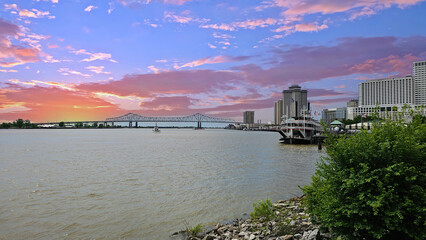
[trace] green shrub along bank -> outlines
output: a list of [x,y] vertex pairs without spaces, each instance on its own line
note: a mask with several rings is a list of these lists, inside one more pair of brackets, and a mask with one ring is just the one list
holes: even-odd
[[262,217],[268,220],[272,219],[274,216],[273,206],[271,201],[270,199],[266,199],[263,201],[264,200],[259,200],[258,203],[253,203],[253,209],[254,209],[252,213],[250,213],[250,217],[253,221]]
[[316,172],[313,176],[311,185],[301,188],[306,196],[306,205],[311,216],[320,224],[347,239],[426,239],[426,205],[426,196],[425,192],[426,184],[425,172],[426,168],[426,125],[421,116],[415,116],[411,123],[385,121],[377,122],[371,131],[365,131],[349,136],[329,136],[326,142],[326,156],[318,163]]

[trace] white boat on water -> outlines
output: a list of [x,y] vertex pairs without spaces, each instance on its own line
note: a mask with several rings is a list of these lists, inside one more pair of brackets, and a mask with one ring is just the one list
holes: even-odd
[[301,116],[285,119],[282,123],[279,132],[283,137],[279,141],[283,143],[296,144],[312,144],[316,142],[315,135],[320,134],[323,130],[322,126],[310,116]]
[[156,123],[155,126],[152,131],[158,133],[161,131],[159,129]]

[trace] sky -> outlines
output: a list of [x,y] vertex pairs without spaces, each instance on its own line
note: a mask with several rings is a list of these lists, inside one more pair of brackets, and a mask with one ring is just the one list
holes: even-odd
[[282,96],[282,91],[292,85],[297,84],[308,90],[308,99],[316,116],[325,108],[346,106],[346,101],[358,98],[358,84],[365,80],[409,75],[412,71],[412,61],[426,60],[426,0],[202,0],[0,0],[0,122],[12,121],[21,118],[36,122],[59,121],[102,120],[131,112],[145,116],[182,116],[198,113],[241,121],[243,111],[255,111],[255,119],[264,122],[274,121],[273,106]]

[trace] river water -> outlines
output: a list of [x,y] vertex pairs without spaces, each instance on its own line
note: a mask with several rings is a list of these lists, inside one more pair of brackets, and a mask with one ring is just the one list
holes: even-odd
[[224,130],[163,129],[160,133],[154,133],[149,129],[32,129],[26,130],[0,130],[0,239],[167,239],[170,234],[185,228],[185,221],[190,225],[202,224],[209,225],[239,217],[252,211],[252,203],[268,197],[274,201],[300,195],[299,185],[307,185],[321,155],[315,146],[282,145],[278,141],[279,133]]

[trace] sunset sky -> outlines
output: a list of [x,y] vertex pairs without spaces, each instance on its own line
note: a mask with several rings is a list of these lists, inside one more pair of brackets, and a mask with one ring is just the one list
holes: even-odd
[[307,89],[313,110],[319,112],[324,108],[345,106],[347,101],[358,96],[358,83],[370,79],[412,74],[412,61],[426,60],[426,0],[193,0],[2,0],[0,7],[0,122],[12,121],[18,118],[29,119],[33,122],[85,120],[101,120],[131,112],[147,116],[180,116],[200,113],[242,121],[242,111],[255,110],[255,120],[272,121],[274,102],[281,98],[281,91],[296,83]]

